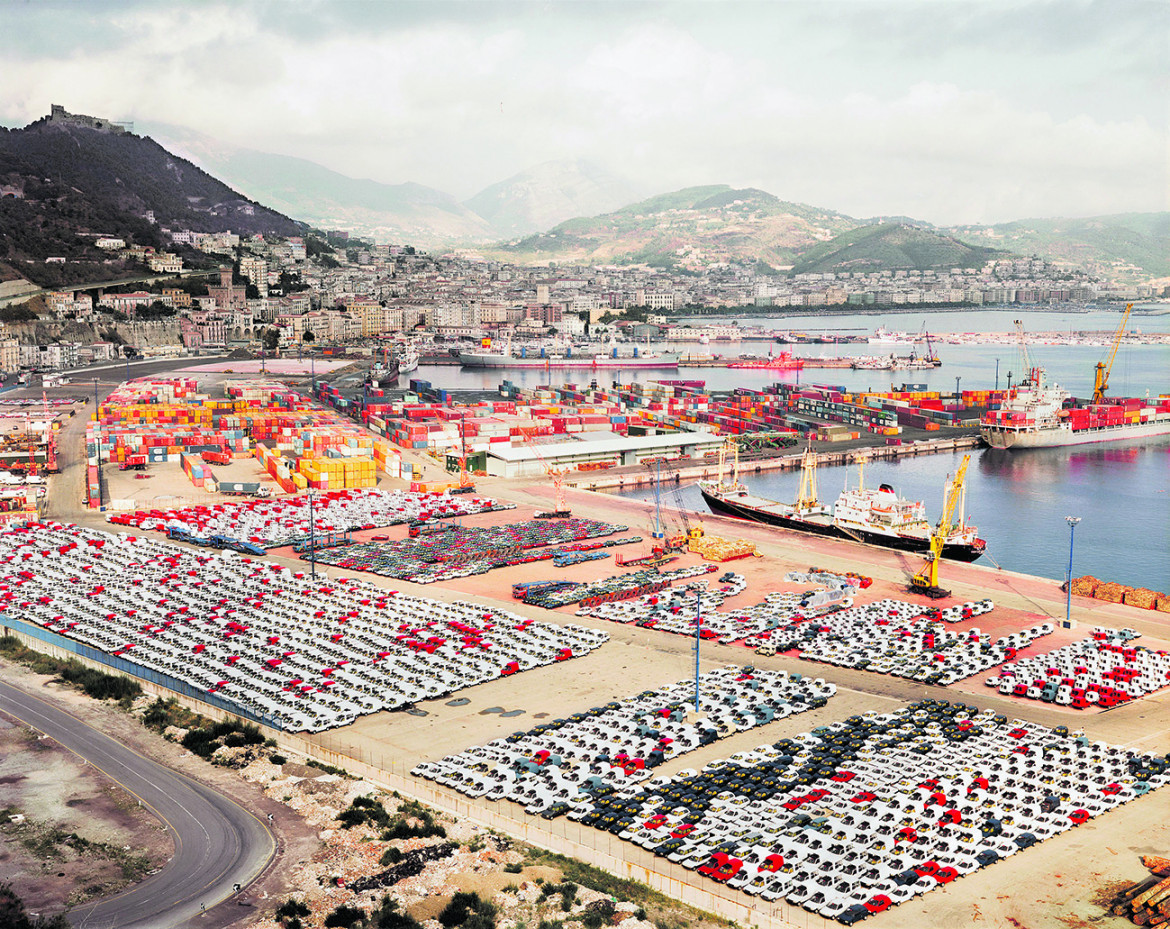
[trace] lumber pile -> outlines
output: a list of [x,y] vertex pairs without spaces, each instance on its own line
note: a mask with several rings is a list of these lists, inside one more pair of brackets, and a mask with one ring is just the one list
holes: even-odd
[[1134,606],[1143,609],[1152,609],[1159,595],[1155,592],[1146,588],[1133,588],[1126,591],[1124,597],[1124,604]]
[[1102,601],[1127,605],[1142,609],[1149,609],[1170,613],[1170,600],[1165,593],[1142,587],[1136,588],[1112,582],[1104,582],[1092,576],[1083,576],[1072,580],[1071,591],[1075,596],[1091,597]]
[[1153,856],[1145,856],[1142,863],[1152,871],[1152,876],[1134,885],[1120,894],[1110,909],[1111,915],[1126,917],[1136,925],[1156,927],[1170,924],[1170,859]]
[[1072,594],[1078,596],[1093,597],[1097,589],[1101,582],[1096,578],[1092,576],[1083,576],[1085,577],[1075,578],[1072,583]]

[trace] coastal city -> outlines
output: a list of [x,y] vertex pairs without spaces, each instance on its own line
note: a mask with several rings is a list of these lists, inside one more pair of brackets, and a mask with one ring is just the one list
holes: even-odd
[[[931,9],[893,2],[879,21],[852,5],[552,5],[326,5],[316,10],[127,3],[100,9],[10,9],[22,37],[0,113],[0,929],[761,929],[1170,926],[1170,264],[1139,125],[1022,63],[1003,36],[1020,28],[974,8],[960,36]],[[1133,44],[1135,74],[1156,67],[1145,14],[1011,0],[1010,12],[1030,17],[1054,71],[1075,66],[1145,102],[1144,86],[1049,41],[1062,28]],[[967,62],[974,49],[1049,109],[1026,145],[1002,87]],[[1001,153],[948,142],[957,112],[1006,144]],[[805,90],[787,60],[817,63],[832,100]],[[953,82],[909,40],[929,27]],[[580,99],[609,100],[603,122]],[[777,145],[781,123],[802,145]],[[852,132],[871,138],[861,162]]]

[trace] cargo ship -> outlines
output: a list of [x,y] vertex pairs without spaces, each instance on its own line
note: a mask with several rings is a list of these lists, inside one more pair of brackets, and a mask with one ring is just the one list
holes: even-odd
[[680,355],[672,353],[640,352],[636,347],[630,355],[621,354],[615,349],[610,353],[591,353],[575,354],[570,350],[534,350],[531,354],[522,348],[519,354],[513,351],[495,352],[458,351],[456,354],[462,366],[473,368],[583,368],[596,369],[625,368],[678,368]]
[[1023,367],[1028,374],[1016,389],[1011,391],[998,410],[990,410],[981,418],[980,431],[987,444],[996,449],[1046,448],[1152,438],[1170,435],[1170,396],[1162,395],[1155,404],[1139,398],[1106,398],[1110,374],[1133,307],[1131,302],[1126,307],[1111,344],[1108,360],[1096,363],[1092,399],[1086,403],[1076,400],[1058,385],[1047,385],[1044,367],[1033,364],[1028,354],[1022,323],[1015,321]]
[[996,449],[1044,448],[1118,441],[1170,435],[1170,399],[1161,398],[1156,406],[1137,398],[1102,398],[1100,402],[1081,404],[1073,399],[1068,391],[1056,385],[1047,385],[1043,367],[1033,367],[1026,378],[1003,402],[999,410],[990,410],[981,418],[980,431],[987,444]]
[[804,365],[804,360],[800,358],[794,358],[790,352],[783,351],[778,355],[758,360],[740,361],[727,364],[726,368],[737,369],[780,370],[801,370]]
[[[731,481],[725,482],[722,477],[722,455],[719,481],[700,481],[698,485],[701,495],[713,513],[812,534],[857,541],[892,549],[924,553],[929,550],[933,528],[926,519],[924,502],[901,498],[891,485],[883,483],[876,490],[864,487],[864,462],[859,462],[859,480],[857,489],[845,489],[831,508],[817,499],[815,453],[807,449],[802,464],[800,489],[795,503],[783,503],[754,495],[741,484],[734,470]],[[942,557],[958,561],[973,562],[983,554],[987,543],[978,537],[976,526],[967,526],[961,513],[943,545]]]

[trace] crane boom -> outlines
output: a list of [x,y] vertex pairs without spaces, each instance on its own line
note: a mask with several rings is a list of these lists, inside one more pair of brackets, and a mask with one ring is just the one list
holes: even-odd
[[943,591],[939,588],[939,564],[946,541],[949,537],[954,523],[955,512],[964,491],[965,477],[971,455],[967,454],[963,459],[953,479],[949,482],[945,497],[943,511],[935,530],[931,536],[927,562],[911,581],[910,590],[927,594],[932,597],[946,596],[947,592]]
[[1133,303],[1128,303],[1113,339],[1107,362],[1098,362],[1095,369],[1095,379],[1092,403],[1100,403],[1104,400],[1110,373],[1118,352],[1121,340],[1124,335],[1128,319],[1132,311]]

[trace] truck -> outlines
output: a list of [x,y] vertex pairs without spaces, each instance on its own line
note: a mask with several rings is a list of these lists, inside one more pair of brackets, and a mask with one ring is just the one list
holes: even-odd
[[147,463],[147,456],[144,454],[136,454],[132,455],[128,455],[124,461],[120,463],[119,470],[124,471],[131,470],[142,471],[146,469]]
[[225,449],[218,450],[209,450],[201,452],[200,457],[206,464],[229,465],[231,461],[231,453]]
[[257,482],[226,482],[220,481],[217,486],[218,493],[236,496],[252,496],[258,498],[266,498],[271,497],[271,491]]

